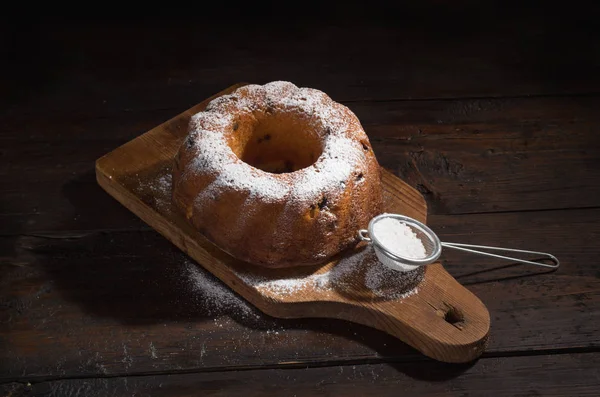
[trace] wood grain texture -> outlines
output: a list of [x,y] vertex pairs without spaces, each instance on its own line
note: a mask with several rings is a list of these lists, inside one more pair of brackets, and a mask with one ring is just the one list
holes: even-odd
[[[11,142],[23,142],[23,146],[8,145],[0,149],[10,157],[2,166],[2,210],[13,209],[0,225],[13,236],[1,239],[2,340],[13,345],[0,359],[6,379],[41,376],[118,374],[200,368],[245,367],[294,362],[309,363],[414,359],[414,352],[386,335],[369,328],[329,320],[293,322],[269,318],[247,319],[233,307],[217,308],[213,299],[186,287],[185,257],[99,188],[91,171],[93,158],[129,140],[174,113],[168,110],[158,113],[129,113],[107,119],[84,119],[71,123],[59,117],[49,127],[53,134],[42,134],[43,126],[27,122],[25,139],[11,134]],[[500,263],[445,251],[443,258],[447,269],[481,299],[491,311],[493,324],[488,350],[493,354],[528,352],[553,349],[597,348],[600,299],[597,264],[600,211],[591,209],[450,216],[429,215],[428,222],[444,240],[549,250],[562,260],[560,272],[526,278],[537,271],[520,267],[500,268]],[[448,128],[448,144],[463,136],[451,133],[453,121],[486,125],[486,121],[514,131],[524,139],[526,131],[511,119],[533,120],[546,130],[545,123],[573,131],[573,144],[593,150],[595,97],[377,103],[352,105],[369,131],[387,132],[384,128],[377,129],[378,120],[401,131],[417,124]],[[576,173],[588,169],[584,179],[554,177],[545,171],[561,161],[562,151],[537,151],[535,144],[514,148],[529,156],[542,156],[544,167],[527,167],[536,171],[533,181],[513,178],[508,185],[486,174],[475,186],[488,186],[477,196],[464,197],[465,202],[491,201],[500,182],[513,194],[505,208],[524,208],[518,191],[532,187],[531,205],[552,205],[562,188],[577,181],[582,192],[593,192],[596,164],[588,161],[568,164]],[[572,194],[564,205],[577,206],[595,196]],[[422,162],[419,171],[435,175],[435,162]],[[441,134],[422,137],[426,146],[437,141]],[[461,156],[462,148],[453,145],[450,157]],[[505,155],[509,158],[520,153],[507,145]],[[507,162],[492,171],[508,173]],[[390,137],[384,145],[403,145]],[[389,152],[378,159],[392,162]],[[150,345],[155,347],[157,358],[150,356]],[[88,145],[77,144],[79,139],[90,140]],[[484,161],[471,166],[486,169]],[[17,154],[29,147],[26,157]],[[549,142],[560,137],[550,133]],[[449,186],[447,192],[453,192],[458,186]],[[148,305],[139,304],[140,296]]]
[[[140,20],[39,19],[27,12],[26,20],[10,17],[0,27],[0,46],[3,50],[0,120],[0,383],[0,395],[173,395],[274,394],[294,389],[298,395],[543,395],[597,395],[600,306],[600,274],[598,268],[600,148],[598,142],[599,74],[597,5],[509,5],[486,2],[447,3],[426,2],[385,6],[333,2],[284,18],[272,18],[276,9],[249,3],[234,7],[214,2],[200,14]],[[561,258],[562,268],[553,274],[446,251],[442,258],[446,269],[486,304],[492,317],[490,340],[484,358],[469,366],[422,362],[422,356],[394,337],[369,327],[328,319],[282,320],[253,311],[223,285],[213,290],[198,287],[190,271],[194,262],[99,188],[95,180],[94,160],[235,81],[265,82],[283,78],[302,85],[321,89],[356,112],[372,140],[380,163],[425,195],[429,208],[428,224],[446,240],[549,250]],[[200,285],[216,285],[202,272]],[[248,10],[262,16],[248,19]]]
[[[431,214],[443,214],[595,207],[600,205],[600,137],[595,132],[600,126],[600,116],[596,110],[600,105],[599,97],[556,97],[552,98],[513,98],[434,101],[347,103],[358,116],[369,135],[379,162],[425,195]],[[184,108],[154,112],[131,112],[108,117],[75,119],[59,115],[50,121],[33,119],[6,126],[6,136],[0,151],[5,161],[0,164],[0,234],[121,229],[137,229],[145,227],[136,217],[102,193],[95,180],[93,160],[168,119]]]
[[381,105],[374,111],[357,106],[353,108],[372,139],[374,149],[383,166],[394,167],[395,172],[425,195],[433,214],[451,214],[590,207],[600,206],[598,186],[593,180],[600,172],[600,137],[593,132],[600,123],[600,117],[590,102],[573,99],[544,99],[534,100],[478,100],[428,103],[428,116],[420,117],[420,104],[407,106]]
[[[170,188],[163,191],[144,191],[143,186],[154,186],[161,178],[169,174],[174,156],[186,135],[190,116],[207,106],[204,102],[115,150],[98,160],[96,166],[98,182],[105,190],[239,294],[267,314],[281,318],[337,318],[377,328],[397,337],[430,357],[446,362],[463,362],[472,360],[480,355],[485,347],[489,328],[489,314],[482,303],[453,279],[439,264],[428,266],[418,287],[418,293],[408,297],[393,298],[390,292],[379,297],[369,286],[366,273],[374,271],[372,267],[381,265],[376,261],[367,262],[363,259],[330,288],[319,288],[313,283],[298,291],[286,294],[271,291],[249,280],[258,278],[270,282],[286,279],[309,278],[339,269],[363,256],[368,247],[357,248],[322,266],[294,269],[262,269],[236,260],[221,252],[194,229],[171,207]],[[385,211],[400,213],[425,221],[426,217],[426,204],[419,193],[389,173],[383,172]],[[388,289],[398,288],[400,284],[392,285]]]
[[[193,261],[156,232],[149,230],[0,238],[0,292],[0,372],[2,380],[55,378],[65,376],[95,376],[178,371],[204,371],[271,366],[313,365],[418,360],[420,355],[393,337],[371,328],[341,321],[323,319],[279,320],[251,310],[222,283],[210,288],[213,278],[203,273],[199,283],[190,271]],[[551,246],[563,263],[559,272],[541,274],[537,268],[512,267],[468,255],[451,256],[451,251],[445,252],[442,258],[448,271],[482,300],[490,310],[492,324],[487,354],[513,355],[570,350],[600,348],[600,281],[597,266],[598,245],[577,245],[577,230],[591,240],[600,233],[600,210],[543,212],[545,219],[538,219],[540,213],[496,214],[434,217],[435,225],[448,238],[474,239],[480,232],[486,242],[531,245],[516,236],[510,227],[519,228],[523,233],[545,239],[540,248]],[[571,227],[564,229],[548,227],[552,221]]]
[[364,396],[368,395],[387,396],[397,396],[400,390],[403,395],[452,396],[456,395],[513,397],[518,396],[596,396],[600,385],[600,353],[566,354],[551,356],[533,356],[483,359],[473,366],[467,365],[451,366],[433,362],[379,364],[375,365],[354,365],[301,369],[270,369],[255,371],[232,371],[213,373],[160,375],[129,377],[85,379],[71,379],[29,384],[15,383],[0,385],[0,390],[12,397],[84,395],[88,397],[103,396],[185,396],[196,395],[229,396],[233,395],[258,396],[288,394],[296,396]]
[[237,81],[267,82],[276,79],[289,80],[303,86],[320,88],[339,101],[441,98],[581,93],[599,92],[597,37],[592,10],[586,13],[547,6],[542,14],[536,7],[504,7],[496,3],[448,5],[427,1],[414,5],[399,4],[371,10],[371,20],[365,19],[366,7],[352,7],[347,2],[326,6],[331,14],[319,18],[312,13],[295,21],[288,15],[284,18],[272,18],[270,9],[251,18],[229,15],[226,27],[219,22],[229,9],[213,14],[204,10],[185,22],[182,17],[139,20],[90,21],[55,19],[23,21],[2,37],[7,40],[8,56],[1,68],[12,80],[7,83],[6,110],[36,115],[53,113],[106,115],[116,111],[160,109],[174,105],[186,109],[214,92]]

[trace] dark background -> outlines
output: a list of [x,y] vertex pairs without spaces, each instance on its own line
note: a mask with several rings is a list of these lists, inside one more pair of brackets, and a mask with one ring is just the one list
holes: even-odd
[[[122,10],[106,18],[107,9],[92,9],[81,17],[38,17],[25,8],[21,14],[3,14],[0,36],[0,388],[1,395],[107,395],[272,394],[287,390],[298,395],[411,395],[596,395],[600,384],[600,268],[597,261],[600,224],[600,38],[598,5],[580,2],[507,5],[503,2],[456,2],[428,1],[389,6],[372,2],[237,4],[220,2],[177,8],[168,3],[151,18]],[[561,259],[561,270],[551,273],[444,252],[444,266],[486,304],[492,317],[490,344],[480,360],[463,366],[433,362],[391,337],[363,326],[324,320],[283,321],[239,311],[239,303],[221,307],[200,291],[190,291],[181,274],[187,258],[99,188],[94,175],[94,160],[236,82],[265,83],[277,79],[322,90],[354,111],[367,131],[379,163],[419,190],[428,202],[430,226],[446,240],[550,251]]]

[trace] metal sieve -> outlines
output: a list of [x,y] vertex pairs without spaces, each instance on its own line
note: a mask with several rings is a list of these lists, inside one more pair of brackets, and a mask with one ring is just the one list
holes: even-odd
[[[359,230],[358,235],[360,239],[372,244],[378,260],[389,268],[403,272],[414,270],[420,266],[431,264],[439,258],[443,247],[506,260],[550,268],[558,268],[560,264],[558,259],[549,253],[509,248],[446,242],[441,242],[438,236],[426,225],[412,218],[397,214],[389,214],[385,213],[375,217],[369,222],[368,229]],[[422,242],[425,249],[425,256],[421,258],[413,258],[399,255],[384,245],[374,232],[374,224],[386,218],[393,218],[408,226]],[[538,260],[547,259],[554,263],[548,264],[484,251],[496,251],[535,255],[540,256]]]

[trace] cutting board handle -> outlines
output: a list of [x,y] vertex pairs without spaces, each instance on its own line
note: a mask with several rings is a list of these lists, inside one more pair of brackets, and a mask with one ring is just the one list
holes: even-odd
[[418,292],[403,299],[371,302],[339,302],[346,307],[338,311],[335,317],[369,326],[381,330],[402,340],[431,358],[441,361],[458,363],[471,361],[479,357],[486,348],[490,326],[490,317],[485,305],[474,295],[448,274],[441,264],[437,263],[427,266],[423,280],[418,287]]
[[[308,318],[312,317],[333,318],[349,321],[375,328],[398,338],[429,357],[443,362],[460,363],[472,361],[481,355],[486,348],[490,326],[490,318],[487,308],[478,298],[448,274],[440,263],[426,266],[423,278],[417,286],[417,291],[410,296],[393,299],[369,299],[370,289],[358,282],[352,286],[353,296],[339,295],[330,296],[317,302],[274,302],[270,300],[256,303],[263,311],[275,317],[286,318]],[[363,292],[362,299],[357,298]]]
[[[353,275],[346,286],[335,291],[307,289],[279,298],[268,295],[253,284],[240,279],[236,270],[247,268],[247,264],[235,260],[219,250],[194,230],[186,220],[172,211],[172,206],[163,204],[170,202],[170,193],[150,190],[163,175],[169,172],[175,155],[186,135],[186,127],[192,115],[204,109],[210,98],[100,158],[96,163],[97,181],[106,191],[234,290],[267,314],[283,318],[321,317],[342,319],[374,327],[397,337],[433,359],[449,362],[468,362],[479,356],[485,347],[489,330],[489,314],[482,302],[449,275],[440,264],[426,266],[424,277],[418,286],[418,292],[402,299],[374,299],[372,290],[365,285],[364,275]],[[427,209],[423,196],[416,190],[389,172],[381,169],[386,212],[402,214],[426,223]],[[290,278],[298,269],[281,269],[272,279]],[[216,96],[232,92],[238,85],[221,92]],[[364,295],[355,296],[356,291]]]

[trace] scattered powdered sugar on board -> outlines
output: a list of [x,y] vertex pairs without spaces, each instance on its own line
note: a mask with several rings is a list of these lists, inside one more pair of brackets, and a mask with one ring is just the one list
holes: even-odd
[[379,297],[389,299],[403,299],[418,292],[418,284],[422,281],[424,274],[424,267],[419,267],[414,270],[403,272],[398,272],[381,264],[377,266],[370,267],[365,276],[365,284],[373,293]]
[[255,287],[260,290],[266,290],[281,295],[289,295],[307,288],[313,288],[317,286],[322,289],[329,289],[330,287],[328,278],[330,273],[323,273],[325,274],[313,275],[301,278],[295,278],[271,280],[266,280],[253,277],[247,274],[238,274],[246,283]]
[[154,188],[163,193],[169,194],[170,196],[171,186],[171,173],[169,172],[159,177],[159,178],[155,183]]
[[167,167],[157,174],[154,179],[141,181],[136,190],[143,195],[152,200],[157,207],[163,210],[171,206],[171,192],[172,178],[171,169]]
[[349,289],[353,288],[353,279],[360,277],[363,281],[365,286],[374,296],[384,299],[403,299],[418,292],[418,286],[424,276],[424,267],[420,267],[412,271],[404,272],[395,271],[383,265],[378,259],[372,246],[370,245],[364,247],[361,251],[352,256],[342,259],[330,272],[329,280],[338,288],[344,288]]
[[418,284],[422,281],[424,274],[424,267],[407,272],[399,272],[389,269],[379,262],[371,246],[366,246],[360,251],[351,256],[341,259],[330,271],[320,274],[315,274],[305,277],[270,280],[258,277],[245,273],[236,273],[244,282],[266,293],[277,296],[288,296],[307,289],[319,290],[323,291],[344,289],[350,293],[356,286],[352,283],[358,278],[364,279],[364,284],[372,293],[375,297],[387,299],[402,299],[418,292]]
[[239,296],[214,276],[189,259],[184,262],[184,269],[189,289],[196,294],[197,301],[204,303],[209,314],[214,315],[223,315],[227,313],[234,313],[240,315],[245,318],[252,318],[256,319],[260,317],[256,310],[249,303]]

